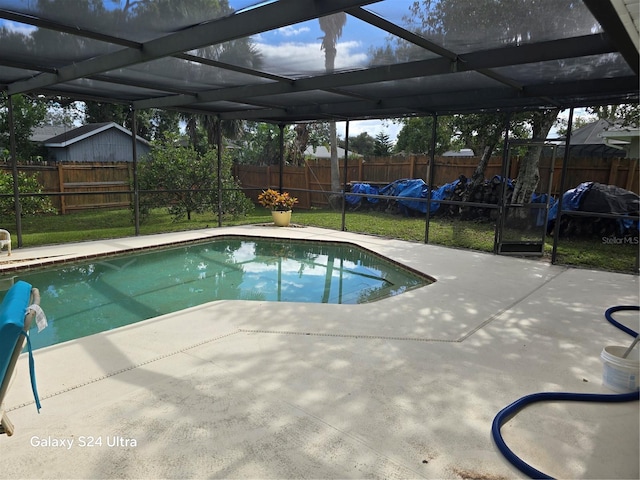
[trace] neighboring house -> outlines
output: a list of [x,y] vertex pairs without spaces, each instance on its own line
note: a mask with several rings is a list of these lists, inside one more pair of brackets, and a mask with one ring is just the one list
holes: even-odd
[[[331,157],[329,149],[323,145],[317,147],[309,146],[306,149],[304,153],[305,157],[310,157],[316,159],[330,159]],[[337,146],[337,154],[339,159],[343,159],[345,156],[345,149]],[[360,157],[363,156],[354,152],[350,151],[349,154],[350,157]]]
[[[600,135],[604,140],[607,145],[626,151],[626,157],[636,159],[640,158],[640,129],[637,127],[628,127],[614,126],[602,132]],[[622,157],[622,151],[620,155]]]
[[475,154],[473,150],[469,148],[464,148],[456,151],[452,150],[447,151],[442,154],[442,156],[447,157],[471,157],[475,156]]
[[[46,149],[46,159],[58,162],[131,162],[133,157],[132,140],[132,133],[125,128],[113,122],[88,124],[60,133],[42,141],[42,143]],[[140,137],[136,137],[136,147],[138,160],[150,152],[150,145],[148,141]]]
[[41,145],[45,143],[44,142],[53,137],[64,133],[75,128],[76,127],[72,127],[61,125],[47,125],[43,126],[40,126],[33,129],[29,138],[30,141]]
[[[605,119],[600,119],[585,125],[572,132],[570,144],[570,154],[574,157],[616,157],[621,158],[626,156],[624,150],[618,147],[615,147],[605,141],[602,134],[608,130],[615,127],[614,123]],[[564,144],[558,148],[558,155],[563,155],[564,149]]]

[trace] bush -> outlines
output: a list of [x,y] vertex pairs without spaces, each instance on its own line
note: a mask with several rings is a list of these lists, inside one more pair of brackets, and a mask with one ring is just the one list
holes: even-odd
[[[140,191],[140,206],[141,220],[145,219],[152,208],[165,207],[175,220],[187,217],[190,221],[192,213],[217,212],[218,204],[217,151],[211,150],[203,155],[191,147],[182,146],[170,140],[165,140],[154,145],[150,154],[138,164],[138,180]],[[241,193],[232,191],[240,187],[231,174],[231,161],[223,155],[222,164],[222,208],[224,213],[236,216],[246,213],[254,208],[250,200]]]
[[[0,171],[0,201],[0,218],[7,218],[15,215],[16,211],[14,199],[13,174],[4,171]],[[57,213],[51,202],[50,198],[45,196],[27,196],[20,198],[21,212],[22,216]],[[43,188],[37,179],[36,175],[30,175],[23,172],[18,172],[18,188],[21,193],[43,193]]]

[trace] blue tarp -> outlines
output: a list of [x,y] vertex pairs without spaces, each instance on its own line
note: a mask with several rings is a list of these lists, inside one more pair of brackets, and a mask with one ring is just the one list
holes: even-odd
[[[546,204],[548,198],[551,205],[554,204],[555,201],[553,197],[550,197],[546,194],[540,194],[532,193],[531,203],[535,203]],[[537,210],[536,217],[536,226],[539,227],[544,225],[545,219],[546,209],[541,208]]]
[[[631,215],[637,215],[639,199],[637,194],[612,185],[605,185],[594,182],[584,182],[573,189],[567,190],[562,196],[562,212],[579,211],[586,211],[598,213],[613,213]],[[624,234],[629,230],[638,230],[638,221],[633,219],[617,219],[618,233]],[[557,217],[558,201],[555,201],[549,211],[547,227],[549,230]]]
[[[459,179],[452,182],[444,185],[438,188],[433,190],[431,196],[432,203],[430,205],[430,213],[434,213],[438,210],[440,206],[440,202],[433,202],[433,200],[446,200],[450,199],[456,187],[460,183]],[[426,205],[424,211],[426,214]]]
[[[357,183],[352,185],[351,190],[352,193],[364,194],[379,195],[379,189],[366,183]],[[361,203],[363,197],[354,195],[346,195],[346,200],[348,204],[353,205],[357,205]],[[364,197],[366,201],[372,204],[377,204],[380,200],[377,198]]]
[[[410,210],[421,212],[426,214],[427,202],[412,199],[425,199],[429,198],[430,190],[427,184],[422,179],[401,179],[387,185],[379,190],[378,194],[397,197],[397,201],[401,209],[405,211]],[[460,183],[459,179],[432,190],[431,195],[430,213],[436,213],[440,207],[440,203],[436,200],[446,200],[451,198],[456,186]],[[354,187],[358,186],[358,193],[371,193],[365,190],[361,191],[360,185],[368,185],[366,184],[355,184]],[[358,202],[352,202],[348,199],[349,203],[354,204]]]
[[398,198],[397,202],[403,207],[424,213],[426,213],[426,207],[427,203],[414,200],[410,200],[410,198],[422,198],[424,199],[428,198],[429,189],[426,183],[420,179],[414,179],[410,180],[406,180],[399,185],[396,192]]
[[[577,186],[576,188],[568,190],[562,195],[562,211],[579,211],[582,199],[584,195],[589,189],[593,182],[584,182]],[[548,221],[550,222],[556,219],[558,208],[558,202],[556,199],[549,211]]]

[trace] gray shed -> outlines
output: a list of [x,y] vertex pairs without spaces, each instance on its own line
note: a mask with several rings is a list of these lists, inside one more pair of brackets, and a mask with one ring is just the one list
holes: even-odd
[[[132,132],[113,122],[105,122],[105,123],[87,124],[50,138],[43,143],[47,150],[47,159],[59,162],[131,162],[133,157],[132,148]],[[140,137],[136,137],[138,160],[150,152],[150,145],[148,141]]]

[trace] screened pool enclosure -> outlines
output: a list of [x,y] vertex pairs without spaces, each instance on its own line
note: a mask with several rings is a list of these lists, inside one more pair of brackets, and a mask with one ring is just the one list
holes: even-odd
[[[169,109],[212,116],[217,121],[243,119],[284,125],[302,122],[347,121],[354,120],[425,116],[489,112],[513,112],[553,108],[566,109],[602,105],[638,102],[639,68],[637,3],[621,0],[436,1],[382,0],[276,0],[259,2],[250,0],[128,1],[83,2],[10,0],[0,2],[0,83],[8,100],[9,115],[12,119],[12,95],[29,93],[125,104],[135,112],[151,108]],[[11,142],[12,173],[17,177],[15,142]],[[20,215],[16,215],[17,246],[21,245]],[[130,193],[137,208],[139,195],[136,183]],[[31,193],[15,190],[16,203]],[[507,211],[504,202],[496,206],[500,217]],[[505,233],[496,231],[496,250]],[[134,169],[138,155],[133,149]]]

